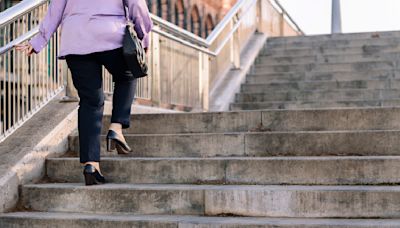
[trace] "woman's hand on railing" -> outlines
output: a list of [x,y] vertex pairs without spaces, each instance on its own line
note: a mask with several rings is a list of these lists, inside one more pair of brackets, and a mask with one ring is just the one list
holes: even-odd
[[15,45],[16,50],[21,51],[22,51],[26,52],[27,56],[29,56],[34,53],[36,53],[33,48],[31,44],[28,42],[24,42],[26,43],[20,43],[22,44]]

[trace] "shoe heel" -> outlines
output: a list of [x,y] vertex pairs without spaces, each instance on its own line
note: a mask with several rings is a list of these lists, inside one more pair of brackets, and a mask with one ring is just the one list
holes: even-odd
[[129,151],[124,148],[122,148],[124,147],[118,144],[116,144],[116,149],[118,153],[119,154],[126,155],[124,154],[128,154],[132,151]]
[[107,151],[109,152],[113,152],[116,148],[116,142],[112,139],[107,139]]
[[93,174],[88,173],[84,173],[85,183],[87,185],[96,185],[97,183],[96,179]]

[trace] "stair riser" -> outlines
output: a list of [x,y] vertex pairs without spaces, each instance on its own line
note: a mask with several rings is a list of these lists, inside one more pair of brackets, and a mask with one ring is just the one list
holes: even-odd
[[288,102],[271,102],[249,103],[235,103],[230,105],[230,110],[234,111],[245,110],[268,110],[268,109],[272,110],[279,109],[285,110],[308,109],[319,109],[330,108],[328,109],[336,108],[334,109],[343,108],[363,108],[386,107],[400,107],[400,100],[385,100],[371,101],[365,100],[367,101],[332,101],[334,102],[326,101],[316,102],[310,101]]
[[[330,133],[322,132],[266,133],[215,134],[197,135],[178,135],[156,136],[152,135],[146,136],[126,136],[127,143],[131,145],[134,151],[127,156],[142,157],[201,157],[224,156],[303,156],[336,155],[400,155],[400,133],[396,131],[368,132],[334,132]],[[78,140],[74,140],[74,146],[73,151],[79,152]],[[103,146],[102,150],[104,151],[105,145],[104,137],[102,137]]]
[[244,216],[293,217],[316,217],[361,218],[376,217],[387,218],[400,216],[400,190],[387,191],[386,189],[366,190],[360,188],[336,189],[304,187],[292,188],[280,187],[232,186],[208,187],[204,186],[188,189],[184,188],[174,189],[134,189],[126,187],[118,188],[90,188],[86,187],[72,188],[30,187],[25,185],[22,189],[23,205],[27,208],[37,211],[62,212],[118,213],[147,214],[202,215],[214,216],[224,214]]
[[396,52],[392,53],[388,52],[389,53],[378,53],[371,55],[364,55],[360,54],[356,55],[339,55],[317,56],[306,56],[294,57],[290,57],[258,56],[254,64],[256,65],[278,65],[301,64],[324,64],[329,63],[334,64],[355,63],[360,62],[383,61],[398,61],[400,58],[400,54]]
[[400,32],[394,31],[390,32],[378,32],[373,34],[371,33],[364,33],[342,34],[335,34],[323,35],[311,36],[307,36],[277,37],[273,37],[268,39],[268,44],[281,44],[297,42],[306,42],[310,43],[315,42],[329,41],[332,42],[344,40],[354,40],[367,41],[373,39],[400,39]]
[[325,90],[348,89],[366,89],[370,90],[389,89],[400,89],[400,81],[388,81],[372,80],[368,81],[365,80],[361,81],[316,81],[300,82],[280,83],[258,84],[241,84],[241,92],[248,93],[278,92],[286,92],[289,90],[292,92],[296,91],[313,90]]
[[336,91],[295,92],[267,93],[241,93],[236,95],[236,102],[240,103],[249,102],[263,102],[286,101],[332,101],[355,100],[363,100],[396,99],[400,99],[400,90],[395,91],[375,90],[358,91],[356,90],[348,91],[338,90]]
[[358,72],[340,72],[318,73],[305,72],[299,73],[288,73],[266,74],[249,74],[246,78],[246,82],[250,84],[258,84],[275,83],[311,81],[311,82],[318,81],[343,81],[366,80],[381,80],[396,79],[400,79],[400,72],[396,71],[386,70],[380,71]]
[[[281,111],[277,110],[265,111],[251,111],[216,113],[195,113],[173,114],[157,114],[135,115],[131,115],[131,127],[124,132],[127,134],[165,134],[188,133],[213,133],[236,132],[259,131],[260,129],[267,128],[271,131],[292,131],[315,130],[344,130],[393,129],[400,129],[400,108],[388,108],[386,109],[357,109],[335,110],[313,110]],[[111,116],[103,116],[103,130],[108,129],[108,124]]]
[[394,38],[396,39],[389,38],[391,39],[378,39],[356,40],[335,40],[325,41],[303,42],[292,42],[282,44],[267,42],[265,46],[266,49],[279,50],[287,49],[291,50],[314,49],[318,49],[323,48],[321,49],[342,48],[351,48],[367,46],[385,47],[389,46],[392,47],[396,47],[400,45],[400,38]]
[[[216,133],[225,132],[237,132],[250,131],[255,129],[261,124],[261,112],[219,112],[217,113],[191,113],[169,114],[157,114],[135,115],[131,116],[130,128],[124,130],[125,133],[137,134],[158,134],[181,133],[205,133],[212,132]],[[103,117],[103,121],[102,134],[106,134],[112,117],[108,115]]]
[[337,55],[344,55],[342,56],[360,54],[367,56],[370,55],[375,55],[379,53],[391,53],[400,51],[400,47],[383,47],[365,46],[367,47],[345,48],[340,48],[322,49],[324,50],[318,49],[292,50],[270,50],[266,49],[260,52],[260,56],[288,57],[311,56],[316,56]]
[[289,155],[294,156],[309,156],[330,155],[334,155],[338,156],[343,155],[391,155],[400,154],[400,144],[399,140],[400,132],[381,131],[383,132],[349,132],[315,133],[310,132],[304,133],[284,133],[262,134],[252,134],[245,138],[246,146],[246,153],[255,156],[273,156],[280,155],[285,156]]
[[162,228],[177,228],[177,222],[159,221],[132,221],[120,220],[116,219],[111,221],[109,220],[99,218],[79,219],[70,218],[58,219],[47,219],[27,218],[0,218],[0,227],[5,228],[65,228],[89,228],[87,227],[106,228],[114,227],[123,228],[141,227]]
[[253,72],[257,74],[266,74],[292,72],[317,72],[321,73],[330,72],[344,71],[359,72],[365,72],[371,70],[399,70],[395,63],[385,62],[369,62],[371,63],[365,62],[367,63],[338,64],[316,64],[294,65],[280,65],[272,66],[256,65]]
[[[374,157],[360,158],[356,157],[340,158],[306,158],[306,159],[291,157],[292,158],[256,159],[247,159],[243,158],[237,159],[184,159],[178,160],[174,159],[140,160],[102,159],[102,171],[106,176],[108,181],[114,183],[153,184],[161,183],[168,184],[196,184],[200,183],[217,184],[283,184],[347,185],[400,183],[400,157]],[[83,177],[78,159],[51,159],[46,162],[47,174],[51,181],[62,182],[83,182]]]
[[47,188],[34,188],[24,187],[22,191],[22,204],[27,208],[37,211],[60,212],[75,212],[98,213],[119,213],[144,214],[162,214],[197,215],[204,215],[204,190],[170,190],[128,189],[130,188],[116,189],[112,188],[108,189],[82,188],[55,189]]
[[230,217],[215,217],[171,216],[170,217],[162,216],[153,217],[147,216],[111,216],[95,215],[69,214],[65,213],[61,215],[52,212],[53,218],[45,217],[49,215],[36,216],[37,212],[30,217],[12,214],[14,215],[0,217],[0,227],[9,228],[68,228],[83,228],[92,227],[107,228],[112,227],[125,228],[140,227],[163,228],[378,228],[398,228],[400,221],[397,219],[362,219],[358,220],[334,219],[293,219],[271,218]]

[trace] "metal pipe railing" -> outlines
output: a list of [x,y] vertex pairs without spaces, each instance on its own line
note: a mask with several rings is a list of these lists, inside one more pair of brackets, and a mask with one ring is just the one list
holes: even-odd
[[9,8],[4,11],[0,13],[0,27],[3,27],[19,18],[23,15],[46,3],[49,0],[37,0],[31,1],[27,0],[29,1],[22,1],[14,6]]
[[295,21],[285,9],[281,4],[279,0],[271,0],[273,5],[275,4],[277,6],[278,10],[280,10],[282,14],[285,18],[287,22],[293,26],[299,33],[303,35],[305,34],[304,32],[298,25]]
[[29,39],[38,32],[38,26],[41,20],[45,15],[47,7],[47,1],[24,1],[8,9],[0,14],[0,40],[1,44],[0,53],[0,142],[17,129],[59,93],[64,89],[63,78],[61,72],[64,67],[60,62],[54,61],[56,56],[59,45],[59,34],[58,32],[53,36],[48,45],[40,54],[29,57],[22,53],[15,50],[14,46]]

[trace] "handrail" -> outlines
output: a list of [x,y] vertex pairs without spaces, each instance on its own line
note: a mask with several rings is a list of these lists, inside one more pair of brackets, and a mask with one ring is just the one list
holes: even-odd
[[0,47],[0,55],[1,55],[12,49],[15,45],[19,44],[31,38],[39,32],[39,26],[36,27],[30,31],[19,37],[13,40],[9,43],[2,47]]
[[[229,41],[230,39],[238,29],[244,17],[251,11],[247,10],[254,6],[257,2],[257,0],[253,0],[253,2],[243,11],[245,12],[238,20],[234,26],[228,34],[221,43],[216,49],[215,51],[216,55],[218,55]],[[215,40],[218,36],[216,37],[210,37],[210,42],[214,42]],[[228,16],[232,19],[233,17]],[[226,23],[225,26],[227,25]],[[217,35],[219,35],[218,33]]]
[[179,36],[192,42],[200,46],[206,47],[210,47],[207,41],[203,38],[180,27],[157,16],[153,14],[151,14],[151,19],[157,24],[168,31],[169,32],[175,35]]
[[26,13],[48,1],[49,0],[24,0],[26,1],[22,1],[14,6],[9,8],[2,12],[0,12],[0,27],[2,27],[13,21],[17,18]]
[[197,50],[209,55],[214,56],[218,55],[216,53],[211,51],[206,48],[194,45],[188,41],[178,38],[168,33],[161,30],[156,27],[153,27],[152,31],[158,34],[175,41],[184,45],[188,47],[190,47]]
[[298,31],[302,34],[304,35],[305,34],[304,32],[294,20],[286,10],[281,4],[279,0],[274,0],[272,1],[276,4],[275,5],[279,7],[279,10],[281,10],[282,14],[286,16],[289,20],[289,24],[290,22],[297,30]]
[[248,0],[239,0],[232,8],[222,20],[223,21],[220,21],[211,33],[207,38],[207,44],[210,45],[213,43],[232,19],[238,12],[242,7]]

